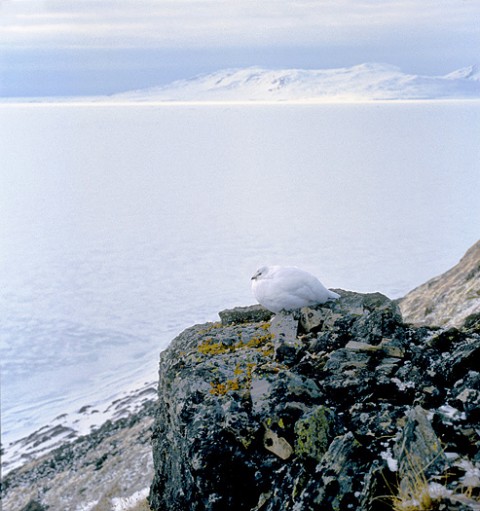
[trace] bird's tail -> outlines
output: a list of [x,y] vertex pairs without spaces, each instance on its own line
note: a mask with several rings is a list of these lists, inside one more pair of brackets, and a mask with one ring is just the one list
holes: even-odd
[[328,290],[328,297],[329,301],[332,301],[337,299],[340,298],[340,295],[334,291]]

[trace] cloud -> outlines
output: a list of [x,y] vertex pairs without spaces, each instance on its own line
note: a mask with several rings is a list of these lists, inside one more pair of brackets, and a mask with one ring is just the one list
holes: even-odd
[[445,33],[459,33],[469,38],[476,32],[475,23],[480,12],[477,2],[466,0],[425,0],[419,1],[361,0],[201,0],[75,0],[4,0],[0,5],[0,44],[16,48],[36,47],[55,48],[172,47],[265,46],[345,44],[375,38],[380,39],[403,33],[419,33],[432,30],[438,35]]

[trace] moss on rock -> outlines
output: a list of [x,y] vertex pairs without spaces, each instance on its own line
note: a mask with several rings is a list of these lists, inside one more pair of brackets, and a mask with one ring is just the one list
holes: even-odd
[[331,439],[331,424],[333,420],[333,414],[330,409],[324,406],[318,406],[315,410],[300,418],[295,425],[295,452],[298,456],[311,458],[319,462],[327,450]]

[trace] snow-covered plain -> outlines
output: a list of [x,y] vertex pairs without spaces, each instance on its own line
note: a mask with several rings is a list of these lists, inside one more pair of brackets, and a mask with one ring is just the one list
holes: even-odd
[[289,101],[300,102],[388,100],[480,98],[480,72],[474,65],[454,71],[444,76],[426,76],[403,73],[398,67],[384,64],[370,63],[345,68],[314,70],[295,69],[279,70],[268,70],[260,68],[228,69],[186,80],[177,81],[167,86],[128,92],[112,96],[117,100],[154,101]]
[[394,299],[454,265],[478,237],[480,101],[424,101],[352,104],[217,106],[136,104],[128,106],[0,105],[0,221],[2,291],[0,295],[2,386],[2,444],[7,451],[27,452],[17,440],[49,424],[81,432],[116,411],[111,399],[128,398],[128,391],[156,379],[158,354],[179,331],[195,322],[216,321],[219,309],[255,303],[250,290],[250,276],[264,264],[297,265],[320,277],[325,286],[364,291],[381,291]]

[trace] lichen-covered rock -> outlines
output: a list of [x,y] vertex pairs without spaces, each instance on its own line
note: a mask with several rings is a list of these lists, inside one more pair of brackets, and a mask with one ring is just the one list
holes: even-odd
[[407,509],[420,492],[440,509],[479,509],[474,498],[480,494],[480,448],[479,421],[480,377],[478,370],[480,335],[470,328],[445,331],[404,324],[397,305],[382,295],[339,291],[341,299],[291,315],[263,316],[259,307],[222,312],[222,322],[193,326],[178,336],[160,357],[159,398],[153,435],[155,474],[149,498],[152,509],[159,511],[256,511],[351,510],[378,511],[396,506]]
[[252,305],[254,306],[242,307],[237,307],[234,309],[226,309],[219,312],[219,316],[223,325],[229,325],[243,323],[266,321],[270,320],[273,314],[262,306],[260,305]]
[[296,422],[294,430],[295,438],[295,454],[300,457],[309,458],[319,463],[327,450],[332,438],[334,415],[331,410],[321,405],[301,418]]

